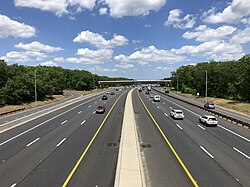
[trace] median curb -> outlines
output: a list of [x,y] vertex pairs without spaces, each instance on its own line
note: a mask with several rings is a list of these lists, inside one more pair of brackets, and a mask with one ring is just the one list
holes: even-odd
[[121,136],[117,166],[116,171],[115,182],[114,186],[117,187],[129,187],[127,186],[136,187],[144,187],[145,185],[144,175],[142,165],[139,142],[136,126],[135,118],[132,101],[132,93],[134,89],[130,90],[127,96],[126,100],[123,120]]

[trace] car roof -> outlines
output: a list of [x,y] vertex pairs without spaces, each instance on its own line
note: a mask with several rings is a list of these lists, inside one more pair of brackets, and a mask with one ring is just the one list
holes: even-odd
[[184,112],[181,110],[177,109],[173,109],[173,111],[178,112]]
[[202,115],[205,116],[208,118],[217,118],[211,115]]

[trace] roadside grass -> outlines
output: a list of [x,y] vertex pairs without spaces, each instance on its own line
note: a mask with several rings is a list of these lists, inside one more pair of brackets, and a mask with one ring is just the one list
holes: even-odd
[[[20,109],[26,109],[33,108],[37,106],[41,106],[44,105],[58,101],[62,100],[68,97],[70,95],[64,94],[66,95],[54,95],[51,97],[46,98],[42,101],[37,101],[37,103],[33,102],[29,103],[25,103],[20,105],[9,105],[2,107],[0,107],[0,115],[4,113],[14,111]],[[78,93],[84,95],[85,95],[96,92],[100,91],[100,89],[93,89],[95,90],[87,91],[82,91],[70,90],[66,90],[64,91],[69,91]]]
[[58,101],[59,101],[64,99],[69,96],[67,95],[53,95],[52,97],[46,98],[42,101],[37,101],[37,103],[33,102],[29,103],[25,103],[20,105],[9,105],[2,107],[0,107],[0,114],[2,114],[8,112],[9,112],[20,109],[26,109],[33,108],[37,106],[41,106],[44,105]]
[[[213,103],[219,107],[221,108],[225,108],[231,111],[236,112],[247,115],[250,115],[250,103],[247,103],[234,100],[219,98],[208,97],[208,102],[212,102]],[[205,97],[200,97],[189,94],[185,94],[180,92],[177,93],[176,91],[171,91],[171,92],[185,97],[194,100],[199,101],[205,103]]]

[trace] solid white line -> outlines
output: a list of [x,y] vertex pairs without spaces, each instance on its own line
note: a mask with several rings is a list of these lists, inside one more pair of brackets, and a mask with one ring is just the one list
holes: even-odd
[[249,142],[250,142],[250,140],[232,131],[220,125],[217,126],[237,136]]
[[34,140],[33,141],[26,145],[28,147],[40,139],[41,138],[38,138]]
[[79,111],[78,114],[82,113],[82,111]]
[[65,137],[64,139],[63,139],[56,145],[57,147],[61,145],[66,139]]
[[168,116],[168,114],[166,113],[163,114],[166,116]]
[[241,154],[247,158],[250,159],[250,156],[249,156],[241,151],[234,147],[232,148],[237,151],[237,152]]
[[[220,125],[217,126],[237,136],[249,142],[250,142],[250,140],[246,138],[245,137],[238,134]],[[161,97],[164,99],[182,108],[199,117],[200,117],[200,115],[194,112],[193,112],[190,110],[175,103],[169,100],[164,97]]]
[[13,187],[14,187],[18,184],[15,183],[10,186]]
[[213,159],[214,158],[213,155],[208,152],[204,147],[200,146],[201,149],[208,155]]
[[205,130],[205,128],[198,124],[198,125],[201,129]]
[[64,124],[68,121],[66,120],[61,123],[62,124]]
[[95,114],[97,112],[95,111],[92,113]]
[[81,122],[81,126],[82,125],[87,121],[85,120]]
[[[175,104],[175,105],[180,107],[184,109],[197,116],[200,117],[200,115],[199,115],[184,107],[171,101],[172,100],[169,100],[164,97],[161,97],[164,99],[168,101],[173,104]],[[172,109],[172,107],[168,107],[171,109]]]
[[158,109],[161,109],[159,108],[161,107],[157,106]]
[[176,126],[182,130],[183,129],[180,125],[176,124]]
[[0,142],[0,146],[5,144],[13,140],[14,139],[18,138],[18,137],[23,135],[39,127],[52,120],[62,115],[63,115],[68,112],[75,109],[76,108],[85,104],[97,98],[98,97],[100,96],[98,96],[94,98],[89,100],[90,101],[87,101],[68,110],[62,113],[47,120],[43,122],[42,123],[35,126],[15,136],[1,143]]

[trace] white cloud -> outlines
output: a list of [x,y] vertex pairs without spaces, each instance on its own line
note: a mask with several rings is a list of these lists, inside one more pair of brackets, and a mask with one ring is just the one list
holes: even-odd
[[107,13],[108,9],[106,8],[100,8],[99,10],[99,14],[102,15],[108,14]]
[[187,61],[189,60],[185,57],[172,52],[168,50],[162,50],[158,49],[154,46],[150,46],[146,48],[144,48],[140,51],[137,51],[128,56],[126,56],[122,54],[114,57],[115,60],[121,62],[162,62],[171,64],[176,62],[180,62]]
[[182,28],[180,29],[192,28],[194,26],[196,18],[195,16],[191,14],[187,14],[185,17],[181,18],[180,17],[182,13],[183,12],[179,9],[174,9],[170,11],[169,14],[167,21],[163,24],[166,26],[174,25],[172,26],[175,28]]
[[96,0],[53,0],[14,0],[15,6],[20,7],[26,7],[39,9],[43,11],[48,11],[53,13],[58,16],[69,14],[71,10],[69,9],[73,8],[76,12],[79,12],[85,9],[87,9],[91,10],[94,8]]
[[250,15],[250,1],[248,0],[234,0],[221,12],[215,13],[215,7],[207,11],[209,12],[206,12],[203,20],[207,23],[224,23],[222,22],[229,23],[236,23],[240,22],[243,18]]
[[10,51],[12,52],[8,52],[5,56],[1,57],[1,59],[5,60],[5,61],[10,63],[11,62],[15,63],[20,62],[25,62],[40,61],[46,58],[47,58],[47,54],[46,56],[44,53],[32,51],[19,52],[15,51]]
[[48,61],[46,62],[40,63],[40,65],[45,66],[53,66],[58,67],[59,66],[56,62],[52,61]]
[[174,68],[169,67],[165,67],[160,66],[156,67],[155,71],[156,69],[156,71],[159,70],[172,70]]
[[116,64],[115,67],[126,69],[130,69],[134,67],[134,65],[133,64],[125,63],[119,63],[121,64]]
[[207,41],[211,41],[224,39],[228,36],[233,34],[237,29],[237,28],[230,26],[223,26],[219,27],[216,29],[212,29],[208,27],[205,25],[200,25],[200,26],[194,29],[195,30],[191,32],[189,31],[184,33],[183,36],[183,37],[187,39],[191,39],[195,38],[196,40],[197,41],[202,42]]
[[208,58],[211,60],[217,60],[215,61],[226,60],[236,60],[243,56],[244,54],[241,45],[228,43],[224,41],[211,41],[209,42],[205,42],[197,46],[192,46],[194,45],[188,46],[184,46],[179,49],[171,49],[171,52],[178,54],[176,55],[185,54],[189,54],[195,56],[207,57]]
[[83,31],[75,38],[74,38],[73,42],[83,43],[86,42],[96,46],[98,48],[113,48],[116,46],[122,46],[127,44],[128,43],[128,39],[125,37],[121,35],[118,35],[114,34],[112,39],[108,40],[107,40],[102,36],[100,34],[91,32],[92,31],[86,30],[88,31]]
[[132,40],[132,43],[137,44],[142,43],[142,40]]
[[114,17],[115,18],[120,18],[126,16],[143,16],[148,15],[151,10],[156,11],[160,10],[160,8],[164,6],[166,2],[166,0],[102,0],[103,3],[109,6],[110,10],[110,16]]
[[90,69],[91,72],[116,72],[119,70],[114,68],[113,69],[105,68],[98,66],[96,66]]
[[27,38],[34,37],[36,33],[36,29],[34,27],[12,20],[8,17],[0,14],[0,38],[5,38],[11,36],[13,36],[17,38]]
[[238,44],[242,44],[250,42],[250,27],[248,27],[243,30],[234,35],[230,41],[231,43]]
[[66,58],[66,61],[72,63],[89,64],[104,64],[104,63],[109,61],[112,58],[113,50],[109,49],[105,49],[91,50],[87,48],[82,48],[77,50],[77,55],[79,56],[78,58],[74,57]]
[[55,47],[47,45],[45,45],[39,42],[35,41],[33,42],[25,44],[21,43],[20,43],[14,46],[17,48],[22,49],[29,51],[45,52],[49,52],[49,53],[63,50],[63,49],[59,47]]
[[58,62],[64,62],[66,60],[62,57],[57,57],[53,59],[55,60],[53,61]]
[[142,66],[144,66],[148,64],[148,62],[147,62],[142,61],[138,63]]
[[149,28],[152,26],[149,24],[145,24],[144,27]]

